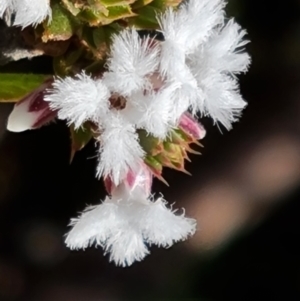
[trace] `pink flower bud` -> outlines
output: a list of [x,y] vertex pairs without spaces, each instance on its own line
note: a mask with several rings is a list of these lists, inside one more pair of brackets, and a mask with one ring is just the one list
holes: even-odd
[[40,127],[51,121],[56,117],[57,113],[49,108],[49,103],[44,100],[44,96],[46,91],[51,85],[53,81],[51,80],[47,80],[38,88],[26,96],[17,103],[15,105],[11,113],[8,118],[7,129],[12,132],[22,132],[31,129],[35,129]]
[[180,118],[179,123],[179,127],[184,131],[190,135],[194,138],[198,140],[199,140],[203,139],[206,135],[206,131],[202,125],[201,123],[200,123],[196,120],[188,113],[184,113]]
[[115,185],[110,177],[104,178],[104,184],[109,194],[116,196],[120,193],[123,198],[124,193],[129,195],[134,192],[139,192],[147,197],[151,194],[152,180],[153,177],[151,172],[148,167],[144,164],[140,164],[140,167],[135,171],[130,170],[125,178],[120,185],[116,186]]

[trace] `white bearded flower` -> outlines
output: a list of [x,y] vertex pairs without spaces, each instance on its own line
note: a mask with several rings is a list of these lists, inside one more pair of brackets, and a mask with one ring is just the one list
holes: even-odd
[[[194,113],[199,112],[203,115],[210,115],[215,122],[219,122],[229,129],[232,122],[236,121],[246,104],[240,94],[236,75],[247,70],[250,60],[249,55],[243,52],[245,32],[232,20],[224,24],[224,0],[191,0],[186,2],[176,10],[172,8],[158,18],[165,41],[159,44],[149,38],[141,39],[135,29],[128,29],[114,36],[111,47],[111,53],[106,65],[107,69],[102,79],[95,80],[83,73],[74,78],[57,79],[45,100],[49,102],[51,108],[58,111],[58,117],[79,128],[87,119],[93,122],[99,127],[99,164],[97,168],[97,175],[104,178],[107,189],[110,194],[100,205],[87,208],[78,218],[70,220],[72,228],[66,239],[66,244],[72,249],[83,249],[93,244],[101,246],[104,250],[117,265],[126,266],[143,259],[149,252],[147,245],[170,247],[176,242],[185,239],[196,231],[196,223],[194,219],[187,218],[167,206],[167,202],[161,197],[156,200],[149,194],[153,175],[142,167],[145,153],[139,142],[138,129],[142,129],[163,141],[171,128],[179,128],[190,134],[195,140],[203,138],[207,132],[187,113],[188,108]],[[123,105],[118,105],[119,99]]]
[[205,115],[209,115],[213,118],[215,122],[221,122],[227,129],[231,129],[231,123],[237,120],[242,110],[246,105],[239,92],[239,86],[235,74],[247,71],[250,61],[249,55],[243,51],[243,47],[248,41],[243,40],[246,33],[238,24],[231,20],[223,27],[217,28],[208,42],[199,48],[194,54],[189,57],[188,63],[198,83],[200,99],[198,103],[198,109]]
[[192,219],[184,217],[184,214],[176,216],[175,212],[166,207],[166,202],[161,198],[155,201],[148,197],[143,190],[136,186],[131,189],[126,184],[122,184],[112,191],[112,197],[107,197],[103,203],[97,206],[87,208],[79,218],[70,220],[73,227],[67,236],[66,241],[67,246],[73,249],[85,248],[93,244],[103,247],[105,253],[110,253],[110,260],[121,266],[129,266],[135,261],[140,261],[150,253],[145,243],[158,245],[164,247],[171,247],[176,241],[184,240],[190,235],[194,234],[196,227],[196,221]]
[[50,0],[13,0],[13,7],[15,15],[14,25],[19,26],[23,28],[31,25],[35,26],[44,21],[47,17],[50,23],[52,16],[52,11],[50,5]]
[[108,71],[104,75],[103,79],[104,81],[111,91],[119,93],[125,96],[131,95],[134,92],[150,88],[151,86],[147,76],[151,75],[158,67],[159,61],[158,57],[159,49],[156,43],[155,44],[151,38],[142,39],[139,37],[138,32],[134,29],[127,29],[114,36],[112,43],[110,56],[107,63]]
[[90,120],[98,123],[101,118],[105,118],[108,111],[110,103],[109,102],[110,92],[101,80],[95,80],[84,73],[80,73],[74,78],[68,77],[64,79],[58,79],[54,81],[53,87],[45,97],[44,100],[50,102],[50,107],[54,110],[58,110],[58,116],[60,119],[67,120],[69,124],[74,124],[75,128],[79,128],[85,121]]

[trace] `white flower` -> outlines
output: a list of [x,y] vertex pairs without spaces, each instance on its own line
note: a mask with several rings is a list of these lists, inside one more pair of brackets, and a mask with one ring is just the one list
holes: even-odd
[[135,29],[127,29],[114,36],[112,43],[110,56],[107,63],[108,71],[104,75],[103,80],[110,89],[111,91],[119,93],[125,96],[127,96],[134,92],[152,87],[147,77],[147,76],[153,73],[158,67],[159,61],[158,57],[159,51],[158,47],[151,38],[141,39]]
[[[121,266],[129,266],[135,261],[140,261],[150,252],[144,243],[159,245],[157,246],[170,247],[177,241],[184,240],[190,235],[194,234],[196,228],[196,224],[195,220],[184,217],[184,214],[176,215],[174,211],[166,207],[166,203],[161,197],[155,202],[139,191],[126,192],[126,187],[121,185],[117,188],[122,191],[117,193],[118,197],[112,196],[111,198],[107,197],[103,203],[97,206],[87,208],[80,217],[71,221],[71,226],[73,226],[66,239],[66,245],[72,249],[85,248],[93,244],[103,247],[106,253],[110,253],[110,260]],[[123,191],[123,198],[120,197]]]
[[215,122],[221,122],[227,129],[231,129],[231,123],[237,120],[242,110],[246,105],[239,92],[238,82],[235,74],[247,71],[250,61],[249,55],[243,51],[243,46],[248,42],[243,39],[246,33],[232,19],[223,27],[217,27],[207,43],[199,47],[195,53],[189,57],[188,63],[198,83],[200,98],[198,104],[198,109],[205,115],[209,115],[213,118]]
[[130,169],[136,171],[142,161],[144,156],[144,152],[139,143],[137,134],[134,126],[125,120],[120,112],[112,110],[107,116],[105,123],[103,125],[103,131],[100,137],[100,155],[99,164],[97,168],[97,175],[105,177],[110,176],[112,179],[114,184],[117,185],[123,180]]
[[45,97],[45,101],[50,102],[50,107],[55,110],[58,110],[58,118],[67,120],[69,124],[74,124],[75,128],[79,128],[85,121],[90,120],[99,123],[102,118],[106,118],[110,103],[109,102],[110,92],[101,80],[95,80],[84,73],[80,73],[74,78],[68,77],[64,79],[58,79],[54,81],[53,87]]
[[13,5],[15,16],[14,25],[19,26],[23,28],[31,25],[35,26],[44,21],[47,17],[50,23],[52,16],[52,11],[50,5],[50,0],[13,0]]
[[161,46],[161,53],[160,72],[169,80],[177,82],[181,84],[181,88],[179,88],[177,98],[174,102],[173,110],[172,114],[174,123],[177,123],[181,115],[192,105],[194,114],[196,111],[196,104],[199,97],[199,92],[197,88],[197,82],[186,63],[186,56],[194,51],[200,45],[206,42],[213,30],[218,24],[222,24],[224,17],[224,1],[220,0],[191,0],[184,4],[176,12],[173,8],[169,8],[159,19],[160,27],[165,39]]

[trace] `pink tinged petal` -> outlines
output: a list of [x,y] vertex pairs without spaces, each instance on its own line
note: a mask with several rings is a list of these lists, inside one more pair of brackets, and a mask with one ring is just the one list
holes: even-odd
[[109,194],[113,194],[115,198],[119,193],[121,197],[125,195],[130,195],[134,192],[138,192],[147,197],[151,194],[151,190],[153,177],[151,172],[149,168],[145,164],[141,163],[139,167],[136,171],[129,170],[126,177],[120,185],[116,186],[110,177],[106,177],[104,180],[104,184],[106,189]]
[[190,114],[186,113],[180,117],[179,123],[179,127],[183,130],[189,134],[194,138],[198,140],[199,140],[203,139],[206,135],[206,131],[202,125],[201,123],[200,123],[191,116]]
[[[152,86],[152,90],[156,92],[157,92],[162,88],[165,83],[165,81],[161,75],[157,72],[154,73],[148,76],[148,79]],[[145,92],[147,92],[146,90]]]
[[57,112],[50,109],[48,103],[44,101],[44,97],[46,89],[50,87],[52,83],[52,80],[48,80],[42,85],[34,91],[15,104],[13,110],[9,116],[7,124],[7,129],[12,132],[22,132],[31,129],[35,129],[40,127],[46,124],[56,118]]

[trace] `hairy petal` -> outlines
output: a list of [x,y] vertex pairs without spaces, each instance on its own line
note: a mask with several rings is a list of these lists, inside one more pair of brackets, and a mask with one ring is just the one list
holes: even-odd
[[177,91],[180,85],[177,83],[172,84],[167,84],[162,87],[156,92],[152,91],[148,93],[136,93],[131,97],[130,101],[133,105],[129,105],[127,109],[124,110],[123,114],[128,117],[131,121],[135,122],[137,128],[142,128],[154,136],[162,139],[166,138],[169,131],[173,125],[173,117],[172,113],[174,105],[175,98],[177,94]]
[[153,42],[149,37],[145,39],[141,39],[135,29],[127,29],[114,36],[111,48],[111,53],[107,63],[108,68],[108,72],[105,73],[103,79],[112,91],[119,93],[125,96],[142,89],[148,89],[151,85],[147,76],[153,73],[157,69],[159,61],[158,58],[159,50],[158,45]]
[[13,8],[13,1],[15,0],[1,0],[0,3],[0,18],[2,18],[4,14],[7,10],[12,10]]
[[150,253],[144,242],[142,235],[133,227],[131,227],[126,229],[126,228],[112,236],[107,240],[105,248],[105,252],[110,254],[110,261],[114,261],[118,265],[123,266],[123,267],[132,265],[136,261],[140,261],[144,259],[144,257]]
[[237,74],[242,73],[248,71],[248,68],[251,61],[250,57],[248,53],[244,51],[244,46],[250,42],[246,38],[245,40],[246,31],[242,29],[240,25],[235,22],[232,18],[224,27],[220,27],[215,30],[214,33],[206,45],[201,49],[196,51],[196,55],[202,52],[203,60],[206,59],[209,63],[210,67],[221,72],[226,73]]
[[49,101],[51,109],[58,110],[58,118],[65,120],[70,124],[74,123],[75,128],[79,128],[85,121],[90,120],[99,123],[101,118],[105,118],[108,111],[110,103],[109,102],[110,92],[101,80],[95,80],[84,73],[80,73],[74,78],[68,77],[64,79],[57,78],[54,83],[52,89],[48,90],[49,94],[45,96],[45,101]]
[[50,5],[50,0],[13,0],[13,4],[15,15],[14,26],[21,26],[22,28],[26,27],[30,25],[36,26],[38,24],[42,22],[48,17],[50,23],[52,17],[52,13]]
[[138,136],[133,125],[125,120],[118,111],[111,111],[107,116],[107,122],[103,125],[104,129],[100,137],[100,155],[99,164],[97,170],[97,174],[100,178],[102,175],[105,179],[108,175],[116,186],[126,177],[129,170],[136,171],[144,156],[144,152],[141,147],[138,140]]
[[218,24],[222,24],[224,17],[224,13],[223,9],[225,5],[225,1],[221,0],[190,0],[185,3],[176,11],[172,8],[170,8],[158,18],[161,30],[167,43],[163,47],[170,47],[170,54],[175,55],[173,48],[178,48],[179,52],[188,53],[192,52],[200,45],[208,39],[212,31]]
[[216,28],[210,40],[204,45],[198,48],[188,59],[188,65],[197,80],[200,98],[197,104],[197,108],[202,114],[211,116],[215,122],[220,122],[229,130],[233,122],[237,121],[246,104],[239,92],[239,87],[236,75],[242,72],[246,72],[250,63],[250,58],[248,54],[243,51],[243,47],[248,43],[244,39],[246,32],[237,24],[231,19],[225,26]]
[[187,239],[189,236],[194,234],[196,230],[196,220],[190,218],[186,218],[183,212],[181,215],[172,210],[167,208],[167,202],[161,197],[154,201],[149,201],[139,218],[143,223],[143,234],[145,239],[148,243],[153,244],[164,247],[170,247],[176,242]]
[[107,197],[104,202],[100,205],[96,206],[88,206],[81,215],[77,218],[71,219],[70,226],[72,226],[71,230],[68,234],[65,241],[66,245],[71,249],[84,249],[94,244],[102,246],[105,242],[112,232],[121,227],[121,220],[118,219],[118,207],[116,203],[111,202],[111,200]]

